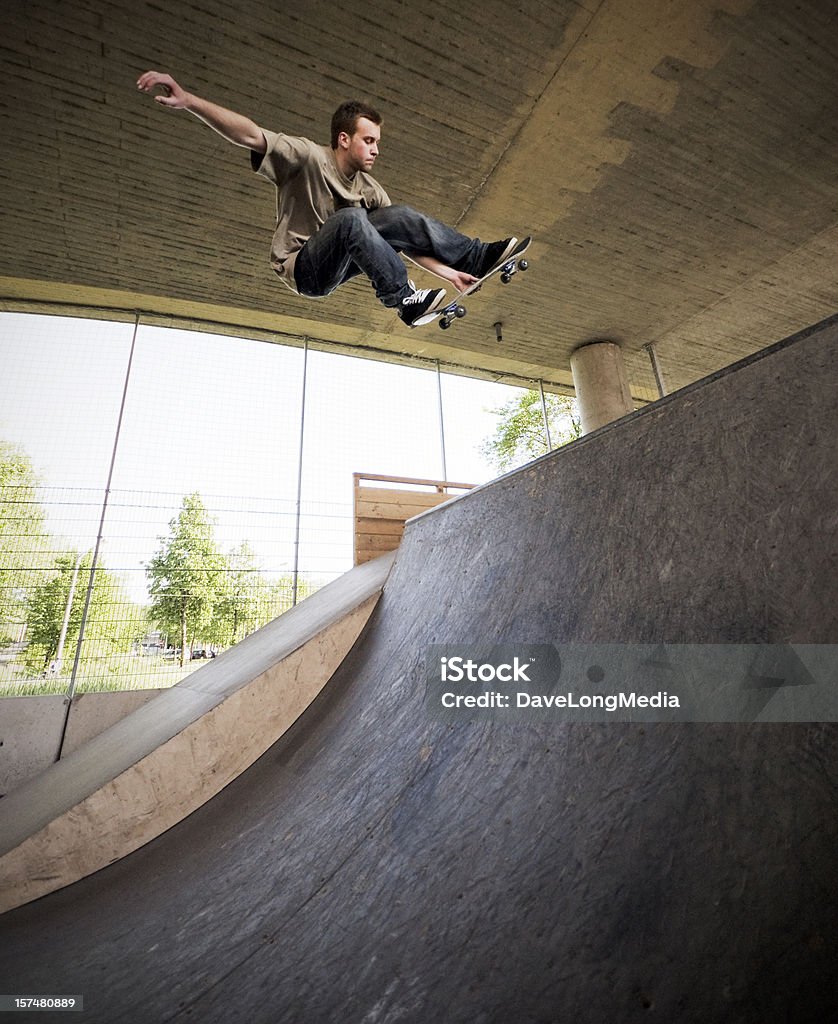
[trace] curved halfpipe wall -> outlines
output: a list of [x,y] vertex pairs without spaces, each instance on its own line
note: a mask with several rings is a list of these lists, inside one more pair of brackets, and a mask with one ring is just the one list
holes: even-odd
[[169,833],[97,875],[0,918],[0,987],[6,992],[83,992],[86,1021],[320,1022],[592,1022],[813,1022],[828,1019],[835,1003],[832,937],[838,902],[831,824],[838,808],[838,731],[833,724],[572,724],[540,719],[504,722],[434,716],[425,701],[426,645],[453,642],[830,643],[838,631],[826,543],[834,536],[837,324],[828,323],[412,522],[368,628],[325,690],[287,733],[249,770]]

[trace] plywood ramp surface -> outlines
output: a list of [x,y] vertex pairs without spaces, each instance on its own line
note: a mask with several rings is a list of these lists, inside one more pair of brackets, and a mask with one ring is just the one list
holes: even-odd
[[518,719],[443,715],[435,701],[430,644],[830,644],[838,635],[834,569],[826,554],[835,537],[838,317],[743,366],[691,388],[410,521],[373,619],[318,699],[252,767],[171,831],[94,877],[0,917],[0,992],[85,992],[85,1024],[134,1024],[139,1019],[177,1024],[427,1024],[518,1024],[553,1021],[587,1024],[820,1022],[834,1019],[834,933],[838,907],[833,826],[838,810],[838,725],[828,722],[569,722],[553,717]]

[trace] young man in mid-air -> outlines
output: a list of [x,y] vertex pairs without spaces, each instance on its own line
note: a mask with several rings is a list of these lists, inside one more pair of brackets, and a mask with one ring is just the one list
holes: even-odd
[[414,262],[452,284],[459,293],[503,261],[517,247],[516,237],[488,244],[469,237],[405,205],[392,205],[387,193],[369,173],[378,155],[382,118],[374,108],[354,100],[342,104],[332,117],[330,146],[317,145],[305,139],[267,131],[248,118],[186,91],[168,74],[149,70],[140,77],[136,87],[147,94],[159,89],[154,101],[169,108],[189,111],[233,144],[250,149],[252,169],[272,182],[277,188],[277,222],[271,249],[271,265],[286,285],[303,296],[321,297],[362,272],[368,276],[381,303],[395,309],[409,327],[444,305],[445,289],[415,289],[398,254],[402,252]]

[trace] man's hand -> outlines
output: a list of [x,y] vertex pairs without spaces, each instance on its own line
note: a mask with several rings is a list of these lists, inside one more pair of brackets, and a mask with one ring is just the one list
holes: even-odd
[[163,92],[153,96],[156,102],[171,109],[185,109],[205,123],[227,140],[235,145],[245,147],[262,154],[266,153],[267,145],[263,132],[251,119],[206,100],[181,88],[171,75],[155,71],[146,71],[137,81],[137,89],[150,94],[155,88],[160,88]]
[[444,264],[432,257],[415,255],[410,253],[404,253],[411,259],[420,266],[437,276],[453,285],[457,292],[465,291],[471,285],[477,282],[478,278],[470,274],[455,269]]
[[147,71],[137,80],[137,88],[141,91],[148,93],[159,86],[163,92],[154,96],[155,102],[173,109],[182,109],[186,107],[189,99],[189,94],[181,88],[171,75],[155,71]]
[[455,287],[458,292],[463,292],[471,285],[477,282],[478,278],[470,274],[465,273],[444,265],[440,265],[440,269],[436,271],[437,275],[448,281]]

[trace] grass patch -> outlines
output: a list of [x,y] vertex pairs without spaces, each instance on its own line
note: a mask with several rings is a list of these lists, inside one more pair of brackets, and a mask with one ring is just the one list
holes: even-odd
[[[129,690],[160,689],[171,687],[207,662],[201,661],[189,663],[182,668],[175,662],[132,656],[128,658],[117,658],[105,665],[98,664],[82,665],[76,680],[75,693],[116,692]],[[71,681],[70,673],[49,677],[35,676],[25,666],[7,662],[0,664],[0,697],[62,695],[68,692]]]

